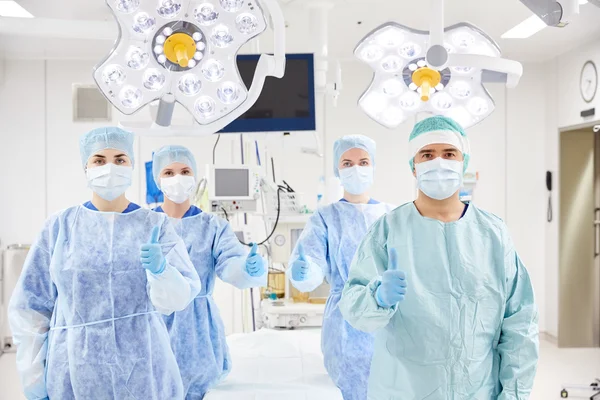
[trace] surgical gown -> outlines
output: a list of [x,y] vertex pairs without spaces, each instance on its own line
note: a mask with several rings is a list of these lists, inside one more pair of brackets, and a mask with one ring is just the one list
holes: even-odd
[[[27,399],[34,400],[47,398],[64,400],[81,399],[183,399],[183,387],[175,357],[170,346],[168,332],[162,316],[185,308],[200,290],[200,280],[192,265],[184,245],[165,216],[146,209],[128,207],[125,213],[100,212],[81,205],[61,211],[48,219],[43,230],[30,250],[9,307],[9,320],[17,347],[17,365]],[[143,268],[140,259],[140,246],[149,242],[152,230],[156,225],[160,227],[159,241],[167,264],[163,273],[154,275]]]
[[[375,349],[369,383],[368,400],[397,400],[403,399],[451,400],[476,399],[521,400],[529,398],[538,362],[538,316],[531,281],[514,248],[505,224],[495,216],[470,205],[462,219],[450,224],[423,217],[412,202],[396,209],[374,225],[358,249],[340,304],[344,317],[355,327],[366,332],[376,332]],[[373,295],[380,284],[380,277],[387,268],[389,250],[397,249],[399,269],[405,272],[408,286],[405,299],[392,308],[380,308]]]
[[324,315],[321,344],[326,368],[331,378],[341,391],[345,400],[365,400],[374,339],[371,334],[358,331],[345,322],[339,310],[338,305],[354,254],[369,228],[376,220],[394,207],[371,200],[369,204],[353,204],[343,200],[320,209],[310,218],[299,239],[290,261],[291,266],[298,258],[298,244],[302,244],[309,266],[308,279],[304,281],[294,281],[291,272],[292,268],[288,268],[288,277],[297,289],[304,292],[311,292],[320,285],[325,277],[330,284],[331,288]]
[[[248,275],[245,268],[248,251],[238,240],[227,221],[213,215],[201,212],[199,208],[192,206],[182,219],[171,219],[177,233],[183,238],[193,264],[202,281],[202,291],[186,309],[165,317],[171,340],[171,344],[180,368],[187,400],[201,400],[207,391],[226,377],[232,367],[225,335],[224,326],[217,306],[212,296],[216,277],[240,289],[267,285],[267,272],[257,278]],[[162,212],[161,207],[156,210]]]

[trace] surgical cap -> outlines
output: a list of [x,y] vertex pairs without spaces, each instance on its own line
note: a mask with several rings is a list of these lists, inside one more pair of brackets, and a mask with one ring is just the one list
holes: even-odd
[[347,135],[337,140],[334,144],[334,173],[336,177],[339,177],[339,167],[338,169],[339,162],[343,154],[349,150],[356,148],[366,151],[369,155],[373,166],[375,166],[376,144],[372,139],[362,135]]
[[134,138],[134,134],[117,127],[106,127],[95,129],[82,135],[79,142],[80,146],[80,152],[82,163],[85,168],[90,157],[102,150],[109,149],[114,149],[123,151],[130,159],[133,166],[134,164],[134,154],[133,150]]
[[409,146],[410,166],[412,171],[414,168],[414,157],[425,147],[432,144],[448,144],[454,146],[463,154],[464,162],[464,170],[466,171],[470,158],[470,148],[469,141],[463,128],[456,122],[450,118],[442,116],[434,116],[417,123],[414,127],[409,138]]
[[197,175],[197,167],[195,159],[190,150],[183,146],[175,145],[171,145],[163,147],[153,154],[153,177],[158,187],[160,188],[160,174],[163,169],[174,163],[181,163],[186,165],[192,169],[196,177]]

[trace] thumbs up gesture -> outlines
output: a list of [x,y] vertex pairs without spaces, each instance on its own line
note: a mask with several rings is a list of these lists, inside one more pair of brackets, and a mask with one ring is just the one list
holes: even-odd
[[154,274],[159,274],[163,272],[166,266],[166,261],[159,243],[160,226],[155,226],[152,232],[150,242],[141,246],[141,262],[143,267]]
[[258,247],[256,243],[252,243],[252,248],[247,258],[246,263],[246,271],[249,275],[253,277],[257,277],[262,276],[265,272],[265,267],[263,258],[258,254]]
[[393,248],[390,251],[388,270],[384,272],[381,284],[377,289],[375,295],[376,300],[380,307],[389,308],[404,300],[407,285],[404,272],[399,270],[397,250]]
[[293,280],[298,282],[307,280],[309,271],[309,265],[307,261],[303,246],[300,242],[298,245],[298,259],[292,263],[292,276]]

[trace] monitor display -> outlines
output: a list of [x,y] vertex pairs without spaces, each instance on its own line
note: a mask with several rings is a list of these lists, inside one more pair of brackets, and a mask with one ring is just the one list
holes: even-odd
[[215,177],[215,197],[242,197],[249,196],[249,175],[250,171],[246,169],[215,169],[214,173]]
[[[270,132],[312,131],[316,129],[315,109],[314,58],[313,54],[287,54],[286,59],[286,68],[284,77],[280,79],[272,77],[267,77],[262,91],[257,101],[248,111],[222,130],[221,133]],[[237,62],[241,77],[245,85],[249,90],[260,55],[237,55]]]

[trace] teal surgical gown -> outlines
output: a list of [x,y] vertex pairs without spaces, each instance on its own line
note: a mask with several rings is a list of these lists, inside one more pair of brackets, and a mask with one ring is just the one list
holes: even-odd
[[[131,205],[123,213],[99,212],[90,203],[62,210],[48,219],[43,230],[29,252],[9,307],[10,326],[17,346],[17,365],[26,398],[32,400],[49,398],[53,400],[98,399],[116,399],[181,400],[184,396],[181,378],[162,315],[185,309],[200,290],[200,281],[184,245],[165,215]],[[166,260],[165,271],[155,275],[144,269],[140,260],[140,247],[151,240],[151,233],[156,226],[160,227],[159,242]]]
[[298,245],[302,244],[309,265],[308,279],[304,281],[295,281],[291,272],[292,268],[288,268],[288,276],[294,286],[300,291],[309,292],[315,289],[322,283],[325,277],[331,288],[325,309],[322,332],[322,348],[326,370],[334,382],[340,389],[345,400],[365,400],[374,339],[372,334],[356,330],[343,320],[338,305],[344,285],[348,277],[349,268],[358,246],[372,224],[383,215],[391,210],[393,206],[372,200],[367,204],[352,204],[344,200],[321,208],[313,215],[302,232],[290,261],[291,266],[298,258]]
[[[171,344],[181,372],[186,400],[201,400],[207,391],[227,376],[231,369],[231,361],[226,340],[224,326],[217,306],[213,297],[213,293],[216,277],[240,289],[267,285],[267,272],[258,277],[251,277],[246,271],[247,248],[240,243],[227,221],[212,214],[203,213],[199,208],[192,206],[182,219],[170,219],[176,231],[183,240],[193,264],[201,280],[202,290],[185,310],[164,317],[171,337]],[[162,212],[162,207],[155,211]]]
[[[375,347],[368,389],[368,400],[458,400],[475,399],[521,400],[529,398],[538,362],[538,315],[532,285],[526,269],[517,255],[505,224],[495,216],[470,205],[462,219],[450,224],[423,217],[412,202],[398,208],[381,219],[371,228],[358,249],[340,304],[341,313],[352,326],[366,332],[375,332]],[[397,249],[399,268],[405,272],[408,286],[405,299],[392,308],[379,308],[374,296],[383,272],[387,270],[389,250]]]

